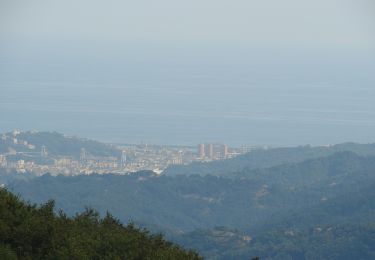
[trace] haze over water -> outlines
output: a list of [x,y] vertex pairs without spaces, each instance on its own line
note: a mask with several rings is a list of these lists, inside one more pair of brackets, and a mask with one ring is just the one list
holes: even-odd
[[1,118],[0,127],[4,132],[16,128],[27,129],[54,130],[110,142],[149,142],[159,144],[194,144],[207,141],[225,142],[233,145],[248,144],[262,144],[281,145],[337,143],[347,141],[374,142],[375,122],[375,90],[372,75],[365,69],[374,65],[367,61],[351,59],[351,65],[342,65],[340,56],[323,63],[310,56],[310,60],[293,59],[292,53],[282,53],[282,60],[272,61],[247,52],[248,57],[237,60],[224,57],[177,57],[172,55],[139,62],[135,67],[129,62],[80,61],[67,63],[48,61],[44,63],[3,63],[1,77]]
[[[312,144],[329,144],[350,141],[367,143],[375,141],[375,63],[374,34],[370,29],[374,23],[369,2],[364,0],[355,2],[330,0],[319,4],[300,5],[298,1],[287,1],[282,5],[274,0],[274,10],[263,4],[240,1],[240,5],[231,5],[223,1],[207,3],[201,6],[196,0],[182,7],[170,1],[153,6],[153,12],[139,4],[121,3],[105,6],[99,2],[80,1],[71,14],[69,5],[63,1],[55,6],[40,0],[34,5],[24,6],[8,4],[8,12],[0,31],[0,36],[3,40],[0,46],[0,128],[2,133],[16,128],[55,131],[111,142],[131,143],[146,142],[157,144],[183,144],[194,145],[201,142],[223,142],[231,145],[252,144],[283,145]],[[215,11],[208,20],[206,14],[213,5]],[[267,17],[257,16],[257,10],[263,10]],[[333,8],[321,9],[321,5]],[[80,9],[90,11],[81,13]],[[21,16],[29,19],[20,20]]]

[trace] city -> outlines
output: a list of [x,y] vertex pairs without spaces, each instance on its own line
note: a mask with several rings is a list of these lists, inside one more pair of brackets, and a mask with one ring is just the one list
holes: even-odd
[[[43,144],[37,144],[25,139],[33,139],[29,136],[38,135],[39,131],[23,132],[19,130],[15,130],[11,133],[2,134],[1,138],[0,161],[0,167],[22,173],[32,173],[38,176],[48,173],[52,175],[67,175],[90,174],[94,173],[101,174],[111,173],[118,174],[128,174],[134,172],[145,170],[151,170],[160,175],[166,168],[172,165],[186,165],[195,162],[207,162],[228,159],[248,152],[253,149],[258,149],[258,147],[243,146],[239,148],[230,147],[224,144],[216,143],[204,143],[200,144],[196,147],[192,146],[167,146],[144,144],[113,144],[105,146],[113,150],[113,154],[107,155],[95,155],[84,147],[81,147],[73,153],[67,154],[59,153],[59,147],[54,147]],[[68,142],[71,137],[64,137]],[[50,153],[49,150],[54,150],[54,153]],[[22,136],[26,134],[27,138]]]

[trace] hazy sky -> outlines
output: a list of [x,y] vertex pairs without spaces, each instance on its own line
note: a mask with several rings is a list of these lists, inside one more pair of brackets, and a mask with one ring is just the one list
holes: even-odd
[[141,140],[151,140],[156,143],[179,143],[192,144],[204,141],[218,141],[232,143],[303,144],[307,143],[320,144],[350,141],[373,142],[375,129],[375,2],[371,0],[227,0],[154,0],[121,1],[110,0],[0,0],[0,130],[5,131],[15,128],[49,130],[55,130],[104,140],[134,142]]
[[185,44],[203,44],[208,43],[227,44],[273,44],[342,45],[373,46],[375,42],[375,2],[371,0],[257,0],[191,0],[187,1],[177,0],[139,0],[135,1],[117,0],[0,0],[1,23],[0,34],[2,40],[33,41],[45,43],[59,41],[74,43],[96,41],[107,43],[120,42],[168,43],[181,42]]

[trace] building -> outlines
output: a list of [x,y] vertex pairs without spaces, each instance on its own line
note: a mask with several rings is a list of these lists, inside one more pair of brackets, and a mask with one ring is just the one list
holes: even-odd
[[125,168],[127,164],[127,160],[126,151],[124,150],[122,150],[121,158],[120,163],[120,168]]
[[226,159],[229,155],[229,149],[227,145],[223,144],[215,144],[209,143],[207,144],[199,144],[198,147],[198,159],[203,160],[203,159],[210,160]]
[[221,147],[220,151],[221,149],[220,156],[223,160],[224,159],[228,158],[228,146],[224,144],[222,145],[221,146]]
[[205,157],[205,145],[203,144],[199,144],[198,147],[198,155],[200,159],[204,159]]
[[214,145],[212,144],[206,144],[205,147],[205,157],[209,159],[214,159]]

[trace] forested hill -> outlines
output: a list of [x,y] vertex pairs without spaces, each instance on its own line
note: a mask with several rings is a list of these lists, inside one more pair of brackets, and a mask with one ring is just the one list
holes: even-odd
[[294,147],[265,149],[258,149],[231,159],[209,162],[196,162],[189,165],[172,165],[164,171],[164,174],[169,175],[176,175],[181,174],[188,175],[192,174],[207,175],[225,175],[229,176],[234,172],[240,171],[246,168],[253,169],[270,167],[288,163],[297,163],[305,160],[328,156],[338,152],[349,151],[357,154],[361,156],[375,156],[375,144],[367,144],[346,143],[330,146],[319,146],[321,147],[304,146]]
[[0,259],[126,259],[201,259],[195,252],[185,250],[167,241],[160,235],[150,235],[147,231],[136,228],[132,224],[125,226],[109,214],[102,218],[93,210],[88,209],[71,219],[62,213],[55,215],[53,202],[50,201],[38,207],[23,202],[15,196],[4,189],[0,189]]
[[[40,203],[51,198],[56,200],[57,207],[63,209],[71,215],[82,210],[86,206],[92,206],[104,214],[107,209],[125,222],[134,220],[159,226],[166,230],[174,230],[191,231],[197,228],[221,226],[258,229],[275,224],[278,219],[286,217],[292,211],[300,213],[312,208],[317,208],[318,215],[323,215],[315,219],[329,221],[334,220],[370,219],[375,207],[374,202],[361,199],[372,197],[373,193],[371,189],[375,184],[375,157],[362,157],[350,152],[343,152],[326,157],[313,159],[298,163],[291,163],[265,169],[244,170],[235,174],[230,178],[213,176],[181,175],[173,177],[156,175],[151,172],[142,172],[128,176],[108,175],[100,175],[65,177],[61,176],[54,177],[47,175],[27,181],[15,181],[9,186],[13,191],[22,195],[25,199]],[[319,210],[324,208],[333,201],[337,201],[331,207],[332,211],[329,215],[319,214],[324,212]],[[345,212],[345,207],[352,209]]]
[[31,155],[35,154],[39,156],[42,146],[46,147],[49,155],[54,156],[71,156],[79,159],[81,149],[83,148],[90,154],[94,156],[119,156],[121,152],[115,147],[95,141],[71,136],[67,136],[56,132],[46,132],[26,131],[28,132],[8,133],[2,134],[2,138],[0,140],[0,152],[5,153],[13,149],[19,152]]
[[198,230],[178,236],[175,240],[189,248],[194,248],[203,253],[206,258],[211,259],[223,259],[227,260],[248,259],[255,255],[259,256],[259,259],[290,260],[347,260],[360,259],[367,260],[374,259],[375,253],[375,222],[370,223],[355,223],[320,225],[313,228],[296,229],[285,226],[282,228],[269,230],[261,234],[254,236],[251,233],[223,227],[219,227],[209,230]]
[[338,152],[328,156],[310,159],[299,162],[291,162],[271,167],[253,169],[249,167],[228,175],[217,176],[213,175],[158,175],[146,171],[124,176],[118,175],[85,175],[68,177],[47,175],[29,180],[20,180],[12,182],[7,187],[31,202],[41,203],[55,198],[57,209],[62,208],[70,217],[82,211],[86,205],[95,208],[104,216],[107,209],[125,223],[131,220],[155,230],[165,232],[167,236],[187,247],[197,248],[203,256],[214,259],[247,259],[257,255],[264,259],[367,259],[375,254],[374,228],[375,216],[375,156],[361,156],[353,152]]

